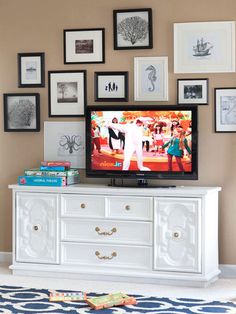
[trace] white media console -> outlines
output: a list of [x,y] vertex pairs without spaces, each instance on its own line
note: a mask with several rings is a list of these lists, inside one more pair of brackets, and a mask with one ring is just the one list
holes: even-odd
[[109,187],[104,185],[81,184],[65,187],[45,187],[10,185],[13,192],[13,261],[10,267],[14,274],[41,276],[55,276],[59,277],[123,281],[145,282],[161,284],[165,283],[172,284],[194,286],[206,286],[217,279],[220,272],[218,265],[218,192],[222,189],[218,187],[189,187],[163,188],[143,188]]

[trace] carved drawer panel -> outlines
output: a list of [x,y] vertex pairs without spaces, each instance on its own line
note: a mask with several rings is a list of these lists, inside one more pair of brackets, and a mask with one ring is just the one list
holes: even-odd
[[62,241],[78,241],[85,242],[83,241],[98,242],[108,242],[129,244],[148,245],[152,245],[152,223],[148,222],[131,222],[111,220],[100,220],[68,218],[62,218],[61,227],[61,237]]

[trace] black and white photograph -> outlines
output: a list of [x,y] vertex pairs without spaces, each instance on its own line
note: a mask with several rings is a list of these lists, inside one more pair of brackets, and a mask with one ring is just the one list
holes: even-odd
[[153,48],[152,18],[152,8],[144,8],[142,9],[113,10],[113,15],[114,39],[114,50],[123,49],[149,49]]
[[92,63],[105,63],[105,28],[97,28],[95,29],[68,29],[64,30],[64,63],[67,64]]
[[18,87],[44,87],[45,85],[45,54],[40,52],[41,53],[18,53]]
[[236,87],[234,88],[216,88],[214,89],[215,101],[215,132],[228,133],[236,133]]
[[12,94],[3,94],[4,100],[4,132],[36,132],[40,131],[40,96],[38,93],[26,94],[10,93]]
[[70,161],[73,168],[85,168],[85,121],[67,122],[58,122],[44,121],[44,160],[57,160],[61,161],[66,160]]
[[208,79],[204,78],[205,79],[178,79],[177,82],[177,103],[181,105],[184,104],[208,105]]
[[95,101],[110,101],[108,102],[117,101],[128,101],[128,72],[111,72],[107,71],[109,72],[95,72],[95,78],[94,76],[95,86]]
[[168,57],[134,57],[134,97],[135,101],[168,101]]
[[79,117],[84,116],[87,99],[86,78],[86,70],[74,70],[70,71],[48,71],[49,91],[49,117]]

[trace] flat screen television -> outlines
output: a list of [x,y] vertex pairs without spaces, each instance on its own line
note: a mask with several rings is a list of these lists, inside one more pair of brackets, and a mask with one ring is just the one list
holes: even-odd
[[188,180],[198,180],[198,160],[197,156],[198,150],[197,111],[197,106],[163,105],[107,105],[105,106],[88,106],[86,110],[86,177],[96,177],[111,178],[111,182],[115,183],[115,179],[137,179],[138,185],[147,185],[147,179]]

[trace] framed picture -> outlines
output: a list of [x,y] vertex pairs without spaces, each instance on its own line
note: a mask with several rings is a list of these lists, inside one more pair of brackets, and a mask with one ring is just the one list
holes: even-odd
[[215,99],[215,132],[223,132],[225,133],[236,132],[236,87],[234,88],[216,88],[214,89]]
[[221,22],[207,22],[185,23],[174,23],[174,73],[200,73],[223,72],[235,72],[235,22],[231,21],[224,22],[220,21]]
[[123,49],[148,49],[153,48],[152,18],[152,9],[148,8],[144,8],[140,9],[116,10],[113,11],[114,42],[114,50]]
[[18,53],[18,87],[44,87],[45,85],[45,60],[44,53]]
[[74,70],[70,71],[48,71],[49,90],[49,117],[79,117],[84,116],[86,103],[87,99],[86,82],[86,70]]
[[95,101],[128,101],[128,72],[95,72]]
[[66,160],[71,161],[72,168],[85,168],[85,121],[69,122],[54,122],[44,121],[44,160]]
[[183,104],[188,104],[207,105],[208,103],[208,79],[178,79],[177,82],[177,103],[182,105]]
[[105,63],[105,28],[98,28],[96,29],[70,29],[64,30],[64,63],[67,64],[90,63]]
[[134,57],[134,95],[135,101],[168,101],[168,57]]
[[16,93],[12,93],[8,94],[3,94],[4,99],[4,132],[36,132],[40,131],[40,95],[37,93],[29,93],[25,94],[21,93],[22,94]]

